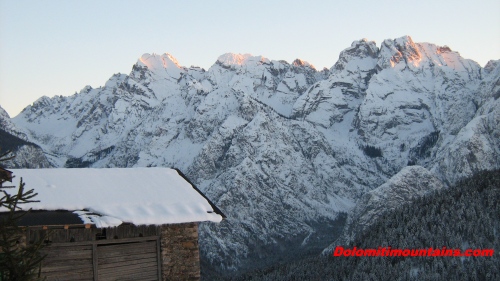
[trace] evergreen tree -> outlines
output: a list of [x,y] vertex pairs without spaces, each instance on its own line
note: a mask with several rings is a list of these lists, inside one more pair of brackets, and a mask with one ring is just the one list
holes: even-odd
[[[43,258],[39,251],[42,246],[43,240],[36,243],[30,244],[26,241],[24,232],[22,228],[18,226],[18,222],[21,217],[28,212],[18,212],[22,210],[21,205],[33,202],[38,202],[33,198],[38,194],[32,189],[25,191],[25,183],[20,178],[20,183],[17,192],[8,192],[5,190],[15,188],[12,186],[4,186],[3,184],[11,179],[9,173],[2,173],[0,176],[0,208],[3,214],[0,217],[0,280],[22,281],[29,280],[40,280],[40,265]],[[13,158],[13,156],[8,156],[10,152],[0,154],[0,161],[5,161]]]

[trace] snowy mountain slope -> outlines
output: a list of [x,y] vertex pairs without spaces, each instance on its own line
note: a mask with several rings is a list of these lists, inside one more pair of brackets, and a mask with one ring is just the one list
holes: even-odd
[[228,54],[220,56],[215,65],[209,69],[209,80],[219,87],[228,87],[237,92],[253,93],[252,97],[265,104],[270,106],[277,112],[282,115],[289,116],[293,104],[298,97],[308,89],[310,85],[328,75],[327,71],[318,73],[312,65],[299,59],[290,64],[285,61],[273,61],[259,56]]
[[16,156],[12,159],[2,162],[2,165],[7,168],[17,168],[21,167],[32,168],[47,168],[52,167],[42,149],[37,145],[31,142],[29,142],[27,136],[13,124],[7,112],[0,106],[0,152],[4,153],[11,150],[11,155]]
[[478,107],[472,120],[460,130],[454,139],[446,146],[444,146],[436,152],[436,161],[431,167],[436,174],[443,175],[444,179],[449,182],[456,182],[458,179],[470,176],[482,170],[488,170],[500,166],[500,125],[500,61],[490,61],[485,67],[482,72],[483,78],[475,97],[474,104]]
[[361,105],[358,132],[366,143],[375,145],[381,149],[385,158],[397,165],[387,165],[387,170],[393,172],[398,171],[405,163],[408,153],[418,145],[418,141],[435,132],[439,132],[440,139],[445,143],[449,138],[453,138],[474,116],[475,110],[472,94],[477,87],[480,75],[480,67],[474,62],[460,58],[458,54],[445,47],[440,47],[430,44],[415,44],[407,37],[391,41],[386,39],[381,46],[378,66],[382,69],[370,82],[366,97]]
[[[439,47],[429,43],[416,44],[408,36],[392,40],[385,40],[379,50],[373,42],[363,40],[354,42],[351,47],[342,52],[338,62],[332,69],[332,74],[329,79],[316,84],[308,93],[300,98],[294,109],[294,116],[310,121],[326,128],[335,130],[344,136],[349,136],[349,140],[355,140],[359,146],[370,146],[380,149],[381,159],[376,161],[388,177],[406,166],[412,150],[416,148],[421,140],[437,133],[444,145],[449,141],[473,118],[476,108],[473,94],[476,90],[481,79],[480,67],[475,62],[463,59],[455,52],[446,47]],[[344,119],[350,120],[346,127],[341,125]]]
[[[202,259],[214,269],[247,269],[278,260],[288,252],[325,247],[332,241],[319,238],[335,229],[339,213],[349,212],[363,194],[381,185],[409,164],[424,166],[443,182],[451,183],[482,168],[498,168],[498,87],[500,76],[497,62],[492,62],[483,68],[448,48],[426,43],[414,43],[409,36],[385,41],[379,46],[365,39],[356,41],[340,54],[338,62],[329,70],[317,71],[312,65],[300,60],[289,63],[246,54],[223,54],[209,70],[182,67],[172,55],[145,54],[137,61],[129,75],[114,74],[103,88],[86,87],[77,94],[67,97],[41,98],[11,120],[29,140],[40,145],[57,167],[126,167],[153,166],[176,167],[185,172],[229,217],[219,225],[201,225]],[[462,163],[471,150],[476,160]]]
[[12,121],[8,113],[0,106],[0,129],[10,134],[20,138],[24,140],[27,140],[27,136],[24,134],[16,126]]
[[365,232],[373,224],[386,213],[399,207],[403,204],[412,202],[413,200],[426,194],[432,191],[441,189],[446,186],[428,170],[420,166],[407,166],[382,185],[364,194],[357,203],[356,206],[348,216],[345,228],[343,234],[336,241],[323,251],[323,255],[331,255],[335,247],[339,245],[347,245],[352,243],[355,235]]
[[[371,225],[378,217],[403,203],[411,202],[412,198],[420,196],[430,191],[443,188],[444,184],[433,175],[438,175],[448,184],[455,183],[460,179],[468,177],[483,170],[489,170],[499,166],[500,152],[498,124],[500,123],[500,117],[498,97],[500,96],[500,69],[498,61],[491,61],[479,72],[483,77],[477,89],[471,88],[472,95],[466,98],[467,103],[473,102],[477,109],[452,115],[459,121],[472,119],[455,134],[450,132],[447,145],[438,146],[437,141],[444,142],[442,134],[436,133],[423,138],[416,146],[417,150],[410,150],[410,162],[416,161],[426,164],[430,163],[421,158],[422,154],[430,154],[428,150],[434,145],[440,147],[433,151],[433,164],[429,165],[433,173],[420,166],[409,166],[403,169],[384,184],[362,196],[353,210],[349,215],[342,236],[322,252],[329,256],[336,245],[346,245],[350,243],[355,235],[361,233]],[[471,119],[470,112],[475,113]]]
[[[203,251],[209,255],[211,264],[220,264],[220,256],[212,258],[214,251],[222,256],[222,265],[227,268],[249,267],[240,260],[247,258],[254,260],[266,260],[270,253],[259,249],[264,245],[269,249],[288,243],[308,245],[308,238],[330,232],[339,213],[351,208],[356,194],[362,191],[362,185],[346,175],[338,171],[339,166],[332,151],[323,137],[308,126],[295,121],[285,120],[272,111],[267,113],[259,111],[249,124],[243,121],[232,128],[228,126],[214,134],[188,173],[199,182],[201,187],[210,198],[217,198],[215,204],[232,214],[220,225],[202,225],[201,239],[211,242],[201,246]],[[317,165],[329,166],[334,173],[322,175],[317,173]],[[321,220],[329,222],[330,229],[316,229],[313,224]],[[237,259],[233,259],[234,251],[243,257]],[[337,183],[339,178],[345,179],[346,183]],[[284,250],[275,249],[278,253]],[[230,248],[225,245],[235,245]]]

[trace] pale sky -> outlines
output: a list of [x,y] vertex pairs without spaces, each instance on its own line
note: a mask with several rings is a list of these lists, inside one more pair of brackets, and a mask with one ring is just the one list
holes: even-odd
[[103,85],[116,72],[129,74],[134,64],[143,53],[170,53],[184,66],[196,65],[207,69],[224,53],[247,53],[290,62],[297,58],[310,62],[318,69],[333,66],[342,50],[350,46],[352,41],[366,38],[379,44],[385,39],[394,39],[408,34],[416,42],[428,42],[440,45],[446,45],[466,58],[474,60],[483,66],[491,59],[500,59],[500,0],[471,0],[367,1],[333,0],[311,1],[235,0],[201,1],[107,0],[103,1],[49,0],[0,0],[0,105],[13,117],[41,96],[72,95],[88,84],[95,88]]

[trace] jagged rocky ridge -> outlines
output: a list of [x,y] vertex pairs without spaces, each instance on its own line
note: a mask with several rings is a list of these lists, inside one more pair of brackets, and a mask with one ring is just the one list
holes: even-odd
[[324,238],[342,225],[336,222],[340,213],[349,212],[363,194],[381,185],[407,165],[421,165],[447,185],[480,170],[499,167],[499,109],[500,61],[491,61],[483,68],[448,48],[426,43],[415,43],[408,36],[382,42],[380,47],[365,39],[356,41],[340,54],[338,62],[329,70],[318,71],[306,62],[297,59],[292,63],[248,55],[224,54],[208,71],[195,67],[183,67],[170,55],[143,54],[128,75],[116,74],[101,88],[86,87],[74,96],[42,97],[11,120],[29,141],[40,144],[53,166],[84,167],[167,166],[181,168],[229,217],[220,225],[202,224],[200,228],[201,251],[204,267],[218,272],[254,268],[279,259],[286,254],[324,248],[336,237]]
[[426,195],[446,187],[442,182],[426,169],[420,166],[407,166],[380,186],[364,194],[357,202],[356,206],[349,214],[343,231],[341,236],[322,252],[322,255],[330,256],[337,245],[351,245],[355,236],[361,235],[369,230],[371,226],[375,223],[384,215],[392,212],[403,205],[408,204]]
[[11,121],[7,112],[0,106],[0,153],[4,153],[11,152],[4,157],[16,156],[13,158],[5,161],[1,164],[11,168],[48,168],[52,167],[45,155],[44,151],[37,145],[27,140],[27,136],[20,131]]

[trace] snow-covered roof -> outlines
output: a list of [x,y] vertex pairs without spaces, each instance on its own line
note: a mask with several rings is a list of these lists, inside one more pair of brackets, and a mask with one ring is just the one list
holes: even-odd
[[[224,215],[193,185],[188,182],[181,173],[176,170],[167,168],[111,168],[95,169],[91,168],[73,169],[11,169],[15,177],[13,183],[18,185],[21,177],[26,184],[25,190],[34,189],[38,194],[35,199],[41,201],[22,205],[23,209],[44,210],[71,210],[78,214],[84,223],[91,223],[99,227],[117,226],[123,222],[132,223],[136,225],[159,225],[163,224],[208,221],[220,222]],[[6,190],[14,193],[18,188]]]

